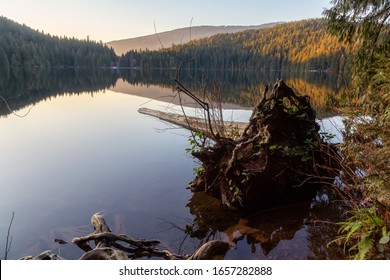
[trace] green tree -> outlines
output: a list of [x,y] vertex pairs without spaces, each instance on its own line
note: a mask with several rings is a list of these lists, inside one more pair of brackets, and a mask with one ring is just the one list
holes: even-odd
[[96,42],[71,39],[66,37],[62,38],[43,34],[23,25],[18,24],[4,17],[0,17],[0,48],[3,48],[13,73],[18,76],[24,71],[34,71],[38,69],[53,67],[67,68],[76,66],[77,67],[91,68],[96,67],[109,67],[116,64],[117,57],[114,50]]
[[1,88],[8,82],[10,71],[10,65],[6,54],[3,48],[0,45],[0,88]]
[[355,56],[354,73],[355,80],[361,87],[368,87],[369,81],[375,74],[378,63],[383,63],[383,59],[389,56],[389,30],[390,2],[387,0],[332,0],[333,7],[323,12],[328,21],[328,30],[332,33],[339,36],[340,40],[350,43],[358,42],[358,50]]
[[353,82],[352,97],[359,106],[352,113],[352,117],[346,120],[345,142],[342,147],[344,159],[342,165],[346,175],[344,179],[347,187],[355,197],[352,212],[355,214],[346,221],[341,223],[340,231],[346,234],[341,237],[350,246],[348,251],[353,253],[353,258],[384,258],[390,254],[389,239],[388,231],[390,220],[387,216],[390,210],[389,160],[390,156],[390,60],[389,56],[390,46],[389,20],[390,16],[390,2],[386,0],[333,0],[331,9],[325,10],[324,14],[328,21],[328,29],[334,34],[338,35],[341,40],[354,45]]
[[6,54],[3,48],[0,45],[0,68],[8,69],[9,72],[9,67],[10,67],[8,59]]

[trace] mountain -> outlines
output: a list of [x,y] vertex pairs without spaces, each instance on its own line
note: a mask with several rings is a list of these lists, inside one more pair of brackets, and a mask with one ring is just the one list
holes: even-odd
[[183,44],[193,40],[209,37],[217,34],[241,32],[247,30],[256,30],[271,27],[279,24],[283,22],[276,22],[267,24],[248,26],[199,26],[176,29],[171,31],[163,32],[155,34],[139,37],[108,42],[105,44],[109,47],[112,47],[115,51],[117,55],[121,55],[131,50],[157,50],[162,48],[162,46],[166,47],[170,47],[173,45]]

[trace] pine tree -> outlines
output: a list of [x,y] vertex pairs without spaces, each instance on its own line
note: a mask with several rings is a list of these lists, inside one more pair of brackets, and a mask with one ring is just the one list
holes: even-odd
[[0,88],[1,88],[8,82],[10,71],[10,65],[6,54],[3,48],[0,45]]
[[389,28],[390,18],[390,2],[387,0],[361,0],[357,1],[353,0],[332,0],[331,2],[334,6],[330,9],[324,11],[324,15],[328,20],[328,30],[333,34],[337,35],[341,40],[351,44],[358,41],[359,48],[355,57],[355,65],[354,72],[355,80],[361,87],[366,88],[375,71],[371,69],[374,66],[381,60],[389,57],[390,45],[390,32]]

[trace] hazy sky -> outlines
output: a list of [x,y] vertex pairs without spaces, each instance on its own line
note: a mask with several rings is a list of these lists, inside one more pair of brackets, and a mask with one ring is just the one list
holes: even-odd
[[53,35],[73,37],[84,39],[88,36],[93,40],[106,42],[108,41],[147,35],[154,33],[154,21],[158,32],[167,31],[178,28],[189,26],[192,18],[192,26],[205,25],[255,25],[277,21],[291,21],[309,18],[321,17],[323,9],[330,7],[329,0],[189,0],[57,0],[0,0],[0,14],[19,23],[23,23],[33,28]]

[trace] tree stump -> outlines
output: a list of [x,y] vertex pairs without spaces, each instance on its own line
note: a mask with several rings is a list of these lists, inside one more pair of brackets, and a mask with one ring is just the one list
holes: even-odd
[[192,152],[193,156],[201,161],[201,170],[189,186],[194,191],[203,191],[221,199],[222,204],[234,209],[256,209],[263,208],[287,198],[293,194],[313,193],[317,188],[312,183],[331,179],[337,169],[337,154],[334,148],[321,139],[319,132],[319,126],[316,122],[316,114],[312,107],[308,96],[298,96],[280,79],[275,85],[271,94],[267,98],[267,87],[264,88],[263,97],[254,109],[248,124],[238,139],[215,137],[213,146],[202,147],[197,151]]

